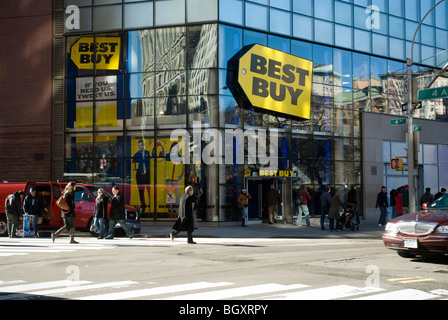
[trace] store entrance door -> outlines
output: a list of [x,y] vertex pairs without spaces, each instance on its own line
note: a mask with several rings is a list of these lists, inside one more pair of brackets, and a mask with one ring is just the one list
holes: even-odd
[[252,198],[249,202],[248,218],[251,220],[257,220],[268,221],[267,207],[265,205],[265,199],[266,195],[269,190],[271,185],[274,184],[275,188],[280,195],[284,206],[277,206],[277,221],[285,221],[285,219],[289,221],[289,216],[291,213],[291,205],[286,205],[291,202],[292,192],[291,194],[292,186],[291,178],[253,177],[246,177],[245,186]]

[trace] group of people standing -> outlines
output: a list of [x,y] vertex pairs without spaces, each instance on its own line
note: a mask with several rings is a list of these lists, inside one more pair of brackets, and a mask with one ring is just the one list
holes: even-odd
[[[377,196],[376,206],[375,207],[380,209],[380,215],[378,223],[379,226],[384,226],[387,222],[387,218],[389,214],[392,219],[405,214],[409,213],[409,189],[408,185],[405,185],[396,189],[392,189],[389,194],[390,202],[388,201],[387,190],[385,186],[382,186],[380,191]],[[446,192],[446,188],[441,188],[441,191],[434,196],[431,193],[431,188],[426,188],[424,193],[421,197],[419,203],[421,210],[424,203],[429,204],[437,199]]]

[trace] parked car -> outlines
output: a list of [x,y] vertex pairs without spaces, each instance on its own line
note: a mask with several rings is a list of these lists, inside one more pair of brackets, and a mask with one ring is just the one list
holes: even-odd
[[427,256],[428,255],[444,255],[448,254],[448,194],[444,194],[435,201],[427,206],[427,209],[414,213],[395,218],[388,223],[382,236],[383,241],[386,248],[397,251],[400,256],[410,258],[419,255]]

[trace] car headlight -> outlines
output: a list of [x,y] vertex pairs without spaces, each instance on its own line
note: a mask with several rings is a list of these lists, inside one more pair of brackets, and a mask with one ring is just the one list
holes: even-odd
[[398,233],[398,229],[395,223],[387,223],[385,228],[385,232],[391,233],[395,234]]
[[434,233],[437,233],[448,234],[448,225],[443,225],[441,226],[440,226],[436,229]]

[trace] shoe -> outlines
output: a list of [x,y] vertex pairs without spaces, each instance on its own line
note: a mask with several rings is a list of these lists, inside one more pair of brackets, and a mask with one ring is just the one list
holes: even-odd
[[170,236],[171,242],[174,242],[174,237],[172,233],[170,233],[169,238]]
[[72,240],[71,239],[70,244],[78,244],[80,243],[74,240]]
[[327,230],[323,227],[321,227],[321,230],[323,231]]
[[186,243],[191,244],[195,244],[197,243],[193,241],[189,241]]
[[129,236],[129,239],[132,239],[133,238],[133,234]]
[[106,237],[105,239],[111,240],[115,239],[112,237]]

